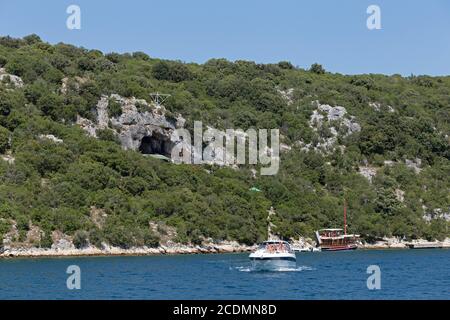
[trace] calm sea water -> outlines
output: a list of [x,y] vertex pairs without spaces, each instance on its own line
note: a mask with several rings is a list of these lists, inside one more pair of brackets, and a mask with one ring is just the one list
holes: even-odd
[[[450,299],[450,250],[400,250],[305,253],[297,254],[297,268],[293,270],[274,272],[255,272],[251,270],[247,254],[195,255],[136,257],[60,258],[32,259],[16,259],[0,260],[0,299]],[[81,290],[68,290],[66,284],[67,277],[66,270],[69,265],[78,265],[81,269]],[[381,290],[368,290],[366,285],[368,274],[366,273],[368,265],[378,265],[381,270]]]

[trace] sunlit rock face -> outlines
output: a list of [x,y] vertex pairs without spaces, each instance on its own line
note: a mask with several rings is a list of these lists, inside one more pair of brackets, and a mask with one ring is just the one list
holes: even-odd
[[372,182],[377,173],[377,168],[368,166],[360,166],[359,169],[358,173],[362,175],[364,177],[370,182]]
[[447,208],[447,210],[441,208],[433,209],[435,210],[430,210],[425,206],[423,206],[424,213],[423,217],[422,217],[425,221],[430,222],[433,220],[441,219],[450,222],[450,207]]
[[10,85],[14,88],[22,88],[24,85],[24,83],[22,79],[18,76],[10,74],[8,74],[4,68],[0,68],[0,82],[5,82],[5,83]]
[[314,143],[310,143],[306,144],[301,140],[296,143],[305,151],[313,150],[326,153],[334,150],[338,148],[343,150],[344,146],[338,144],[338,136],[345,137],[361,131],[361,127],[354,116],[349,115],[345,107],[339,106],[332,106],[325,104],[321,104],[318,100],[312,103],[315,108],[310,118],[309,125],[317,134],[317,141]]
[[[168,158],[172,158],[172,150],[177,146],[176,156],[181,159],[184,152],[190,155],[191,161],[195,158],[201,158],[202,163],[228,166],[234,164],[234,160],[227,161],[232,158],[226,155],[226,147],[215,147],[209,154],[208,149],[198,150],[194,148],[191,141],[183,141],[183,137],[178,135],[177,129],[183,129],[186,121],[180,114],[175,117],[167,117],[167,111],[163,106],[151,104],[142,99],[126,98],[116,94],[108,96],[104,95],[98,102],[95,109],[96,120],[94,121],[77,116],[77,124],[91,136],[98,137],[99,130],[111,130],[117,138],[124,149],[138,151],[145,155],[161,155]],[[231,135],[207,126],[205,131],[212,130],[221,134],[224,141],[233,139]],[[247,137],[245,133],[232,133],[239,141]],[[111,104],[116,104],[113,113]],[[118,111],[117,103],[121,107]],[[271,155],[272,150],[266,152]],[[285,145],[285,149],[290,147]]]
[[[95,110],[96,114],[96,123],[84,118],[78,117],[77,122],[89,135],[97,137],[98,130],[110,129],[114,132],[124,149],[139,151],[144,154],[158,154],[170,157],[172,149],[177,143],[181,143],[174,133],[175,129],[184,127],[185,121],[179,114],[177,118],[171,118],[165,115],[167,112],[163,106],[157,106],[142,99],[130,98],[125,98],[115,94],[108,96],[102,96],[98,102]],[[120,113],[112,116],[110,105],[112,102],[120,104]]]
[[313,111],[310,122],[313,127],[314,124],[321,125],[325,121],[330,122],[334,121],[338,121],[345,126],[347,130],[346,135],[361,131],[361,126],[356,122],[355,117],[349,116],[345,107],[339,106],[334,107],[326,104],[321,104],[316,100],[317,110]]

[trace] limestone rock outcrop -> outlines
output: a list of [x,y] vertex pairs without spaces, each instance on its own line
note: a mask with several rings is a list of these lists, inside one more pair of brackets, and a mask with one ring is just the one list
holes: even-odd
[[5,81],[10,84],[15,88],[19,88],[23,87],[24,83],[22,79],[18,76],[10,74],[8,74],[4,68],[0,68],[0,82],[4,82]]
[[[149,103],[145,99],[127,98],[114,94],[109,96],[103,95],[96,105],[96,122],[78,116],[77,124],[85,130],[90,136],[97,137],[98,130],[111,129],[117,137],[124,149],[139,151],[145,154],[158,154],[170,157],[172,149],[177,143],[183,143],[173,134],[175,129],[184,127],[185,123],[185,119],[180,115],[173,117],[168,116],[166,109],[162,106]],[[120,114],[112,115],[109,106],[111,102],[118,103],[121,109]]]
[[331,106],[326,104],[322,104],[318,101],[314,101],[313,104],[316,108],[313,112],[310,118],[309,125],[319,135],[317,143],[310,143],[306,144],[302,141],[297,141],[297,144],[305,151],[314,150],[321,152],[326,152],[331,151],[337,148],[345,148],[338,144],[338,136],[343,136],[345,137],[358,132],[361,131],[361,127],[354,116],[349,116],[345,107],[339,106]]
[[316,100],[317,110],[314,110],[310,120],[310,123],[313,128],[316,128],[322,124],[326,120],[329,122],[336,121],[340,121],[346,128],[346,135],[361,131],[361,126],[355,121],[355,117],[351,116],[347,116],[347,111],[345,107],[339,106],[334,107],[326,104],[321,104]]

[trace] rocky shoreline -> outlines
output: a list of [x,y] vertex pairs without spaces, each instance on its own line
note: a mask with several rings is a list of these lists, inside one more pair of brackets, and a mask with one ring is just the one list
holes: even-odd
[[102,249],[92,246],[80,249],[72,248],[5,248],[0,254],[0,258],[29,257],[65,257],[88,256],[133,256],[156,255],[200,254],[229,253],[237,253],[250,252],[255,249],[255,246],[248,246],[239,244],[236,242],[223,242],[225,243],[206,245],[185,245],[177,244],[165,246],[160,246],[155,248],[147,247],[122,248],[103,245]]
[[[93,256],[136,256],[159,255],[205,254],[234,253],[244,253],[253,251],[257,245],[247,246],[232,241],[228,241],[217,244],[194,245],[171,244],[164,246],[164,245],[154,248],[147,247],[121,248],[104,245],[102,249],[92,246],[80,249],[72,248],[5,248],[0,251],[0,258],[5,258],[26,257],[30,258],[47,257],[70,257]],[[422,246],[439,244],[441,248],[450,248],[450,237],[440,242],[437,241],[431,242],[421,239],[408,242],[394,238],[388,238],[372,243],[360,243],[357,249],[370,250],[393,249],[408,249],[411,244]],[[297,241],[292,242],[294,246],[305,248],[310,248],[314,245],[308,240],[299,242]]]
[[443,241],[428,241],[423,239],[419,239],[410,241],[404,241],[397,238],[387,238],[382,240],[371,243],[365,243],[358,246],[358,248],[365,249],[409,249],[411,245],[424,248],[428,247],[432,248],[435,247],[446,248],[450,248],[450,238],[447,238]]

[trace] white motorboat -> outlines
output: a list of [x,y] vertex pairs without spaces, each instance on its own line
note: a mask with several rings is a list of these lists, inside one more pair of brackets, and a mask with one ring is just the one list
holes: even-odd
[[279,240],[273,240],[269,241],[266,241],[261,244],[256,251],[249,255],[250,261],[251,259],[253,269],[258,270],[276,271],[276,270],[296,268],[296,257],[295,253],[288,242]]

